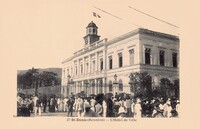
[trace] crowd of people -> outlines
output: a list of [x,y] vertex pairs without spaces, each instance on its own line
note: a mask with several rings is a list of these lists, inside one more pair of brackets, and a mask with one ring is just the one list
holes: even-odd
[[87,97],[80,96],[74,97],[74,96],[67,98],[68,97],[63,98],[57,97],[50,97],[49,99],[46,97],[42,97],[34,96],[27,98],[23,98],[18,96],[17,101],[18,107],[27,107],[28,111],[36,116],[46,112],[66,112],[67,117],[123,117],[131,117],[135,119],[138,119],[144,117],[164,117],[168,118],[173,117],[177,117],[180,115],[179,108],[180,103],[178,99],[172,97],[172,98],[165,99],[161,97],[154,97],[150,99],[146,98],[132,98],[132,97],[128,95],[125,97],[121,97],[117,96],[117,95],[105,98],[105,97],[101,95],[101,97],[97,96],[93,96]]

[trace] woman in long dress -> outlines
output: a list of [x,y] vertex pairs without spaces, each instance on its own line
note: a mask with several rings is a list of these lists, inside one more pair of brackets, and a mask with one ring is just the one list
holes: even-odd
[[134,113],[135,111],[134,116],[135,120],[142,118],[141,117],[141,110],[142,110],[140,102],[141,102],[140,99],[137,99],[136,104],[134,106]]

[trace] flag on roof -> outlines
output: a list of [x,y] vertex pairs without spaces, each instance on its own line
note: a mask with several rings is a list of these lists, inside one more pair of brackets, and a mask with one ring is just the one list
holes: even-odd
[[93,16],[99,18],[100,18],[102,17],[98,14],[94,12],[93,11]]

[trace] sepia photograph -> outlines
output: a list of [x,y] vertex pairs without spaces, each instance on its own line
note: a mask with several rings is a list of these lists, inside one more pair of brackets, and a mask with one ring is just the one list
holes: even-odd
[[[29,64],[32,68],[24,70],[18,70],[17,75],[17,116],[55,116],[78,117],[128,117],[136,119],[143,118],[165,117],[167,118],[179,116],[180,93],[179,88],[179,26],[152,15],[144,10],[136,9],[133,5],[134,1],[121,2],[117,2],[107,5],[90,2],[79,7],[80,11],[75,7],[80,5],[80,3],[74,2],[70,2],[74,8],[68,8],[67,4],[60,9],[55,14],[46,12],[42,16],[49,17],[49,22],[44,17],[41,22],[53,23],[45,27],[53,28],[61,35],[63,40],[55,41],[59,37],[48,37],[40,38],[49,41],[51,46],[56,46],[53,48],[47,48],[46,51],[57,49],[60,47],[63,54],[59,53],[63,60],[59,62],[55,62],[55,64],[60,64],[58,68],[52,68],[40,69],[40,65]],[[54,34],[51,29],[46,30],[42,27],[41,29],[48,34]],[[69,9],[78,11],[73,16],[68,11]],[[170,20],[179,23],[179,19],[173,19],[172,14]],[[75,20],[71,23],[61,21],[62,20]],[[58,16],[59,20],[50,19],[54,16]],[[125,11],[121,12],[118,8],[124,8]],[[67,14],[56,14],[63,11]],[[51,8],[57,8],[62,5],[58,5]],[[81,17],[85,20],[77,21]],[[71,24],[71,28],[67,28],[69,24]],[[48,44],[46,41],[40,44]],[[84,17],[76,14],[85,15]],[[64,26],[66,30],[62,29]],[[70,51],[67,49],[73,49]]]
[[[153,0],[149,1],[145,0],[101,0],[73,0],[42,0],[28,1],[20,0],[18,1],[12,0],[1,2],[0,25],[0,41],[3,45],[1,52],[2,58],[6,60],[2,64],[3,68],[9,67],[9,71],[5,70],[1,71],[7,75],[3,82],[3,84],[8,86],[10,92],[5,92],[1,95],[6,97],[11,101],[5,102],[11,105],[5,110],[9,110],[9,119],[14,123],[18,123],[24,126],[16,126],[24,128],[28,125],[38,122],[38,125],[49,128],[48,124],[59,128],[67,127],[68,123],[70,128],[75,128],[75,124],[86,122],[87,127],[90,123],[96,123],[101,122],[106,124],[99,124],[98,128],[111,124],[118,128],[129,128],[131,124],[134,128],[143,127],[152,127],[156,124],[161,124],[156,127],[161,127],[167,123],[170,124],[165,128],[169,128],[173,125],[177,128],[185,127],[184,126],[182,121],[189,119],[189,115],[197,114],[198,110],[187,109],[192,112],[184,115],[186,105],[190,107],[193,102],[198,96],[198,90],[195,85],[198,69],[194,68],[200,64],[197,61],[194,67],[187,64],[189,61],[192,65],[191,53],[195,53],[195,46],[187,45],[191,37],[187,34],[190,27],[186,23],[193,22],[191,16],[197,19],[195,23],[200,21],[196,15],[198,11],[192,10],[192,7],[196,7],[198,2],[192,1],[187,13],[182,12],[187,6],[179,0],[175,1],[170,0],[166,1]],[[196,120],[186,123],[186,127],[197,126]],[[192,74],[188,67],[194,69]],[[185,21],[185,14],[189,15]],[[193,37],[197,36],[194,30]],[[8,126],[13,127],[15,124]],[[122,125],[126,122],[126,126]],[[191,26],[195,24],[190,23]],[[197,25],[195,29],[199,28]]]

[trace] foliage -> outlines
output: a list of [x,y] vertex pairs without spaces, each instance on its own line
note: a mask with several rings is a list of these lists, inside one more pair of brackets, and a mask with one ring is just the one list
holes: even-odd
[[44,71],[41,73],[38,72],[38,69],[31,68],[33,69],[29,69],[25,74],[18,74],[17,77],[17,84],[18,88],[26,89],[27,88],[34,88],[36,86],[40,86],[38,87],[45,86],[60,85],[61,81],[61,80],[57,75],[57,73],[52,72]]
[[172,82],[167,78],[162,78],[160,81],[160,90],[162,97],[167,98],[172,98],[170,97],[175,96],[177,98],[179,98],[179,79],[177,79]]
[[174,84],[175,96],[176,98],[180,98],[180,92],[179,79],[175,79],[177,80],[174,80]]
[[142,97],[151,97],[152,95],[152,78],[148,72],[134,72],[133,74],[132,72],[132,76],[134,85],[134,90],[135,96]]

